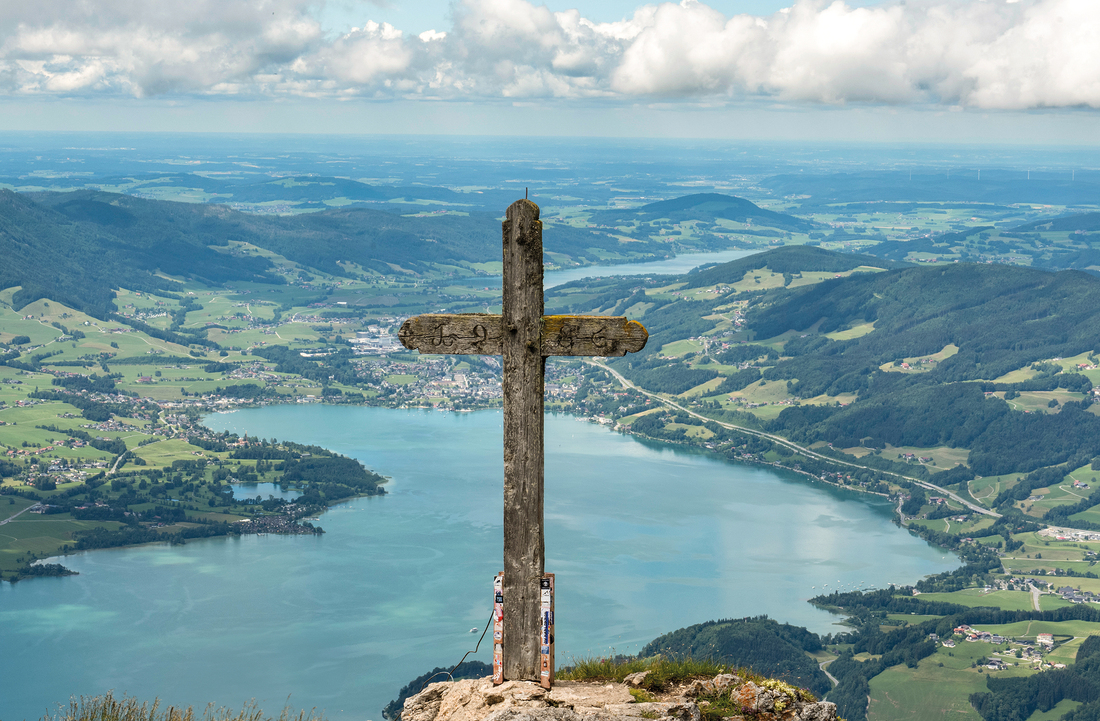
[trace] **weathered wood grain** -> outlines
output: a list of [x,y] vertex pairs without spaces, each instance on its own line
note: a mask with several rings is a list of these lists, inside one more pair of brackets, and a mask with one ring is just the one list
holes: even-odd
[[644,348],[649,334],[640,323],[620,317],[560,315],[543,317],[542,356],[622,356],[629,352],[636,352]]
[[[646,345],[648,333],[640,323],[620,317],[562,315],[543,317],[540,338],[541,356],[620,356],[640,350]],[[426,353],[502,355],[504,339],[502,316],[485,314],[425,314],[407,319],[398,333],[399,339],[406,348]]]
[[407,319],[399,331],[398,338],[405,347],[422,353],[503,355],[503,342],[502,319],[501,315],[477,314],[424,314]]
[[537,204],[521,199],[508,207],[502,227],[503,245],[503,309],[504,493],[504,677],[509,680],[539,681],[540,581],[544,572],[543,464],[544,452],[544,421],[543,404],[545,360],[541,352],[543,301],[542,225]]

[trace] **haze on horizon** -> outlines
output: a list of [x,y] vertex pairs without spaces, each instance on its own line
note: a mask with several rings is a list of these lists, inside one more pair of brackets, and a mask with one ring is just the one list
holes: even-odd
[[36,3],[6,3],[0,17],[0,130],[105,130],[554,135],[1096,144],[1100,89],[1100,4],[1091,0],[952,0],[842,1],[712,0],[637,4],[627,1],[536,4],[527,0],[195,0],[190,3],[44,0]]

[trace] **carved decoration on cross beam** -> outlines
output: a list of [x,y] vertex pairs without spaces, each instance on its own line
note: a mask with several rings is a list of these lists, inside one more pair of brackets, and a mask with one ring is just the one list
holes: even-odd
[[[643,349],[649,335],[640,323],[620,317],[560,315],[542,317],[542,356],[620,356]],[[503,353],[502,316],[486,314],[425,314],[410,318],[403,324],[398,334],[401,343],[407,348],[425,353],[498,355]]]

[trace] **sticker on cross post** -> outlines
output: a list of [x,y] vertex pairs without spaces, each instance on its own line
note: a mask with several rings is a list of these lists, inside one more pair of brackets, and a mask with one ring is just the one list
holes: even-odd
[[540,651],[540,684],[547,689],[551,688],[554,680],[554,596],[555,575],[547,573],[540,580],[540,624],[538,644]]
[[493,660],[492,677],[494,686],[504,683],[503,658],[503,573],[499,573],[494,579],[493,632]]

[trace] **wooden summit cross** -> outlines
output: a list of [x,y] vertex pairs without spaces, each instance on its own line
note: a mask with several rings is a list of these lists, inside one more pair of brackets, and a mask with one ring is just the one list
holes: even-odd
[[494,680],[499,683],[504,679],[538,681],[548,688],[553,679],[552,638],[552,578],[544,572],[543,482],[544,474],[544,413],[543,409],[545,358],[549,356],[620,356],[643,349],[649,336],[643,325],[622,317],[580,316],[544,316],[542,225],[537,204],[525,199],[510,205],[503,223],[503,314],[426,314],[407,319],[398,334],[405,348],[431,354],[503,355],[504,455],[504,548],[502,648],[494,659]]

